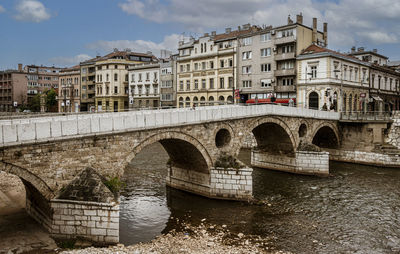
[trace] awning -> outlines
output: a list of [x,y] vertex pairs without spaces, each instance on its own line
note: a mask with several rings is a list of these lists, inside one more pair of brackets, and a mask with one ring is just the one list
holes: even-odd
[[372,96],[372,98],[376,101],[384,101],[378,96]]

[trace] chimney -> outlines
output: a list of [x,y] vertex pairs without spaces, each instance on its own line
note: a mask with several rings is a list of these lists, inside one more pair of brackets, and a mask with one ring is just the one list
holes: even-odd
[[359,52],[364,52],[364,47],[360,47],[356,50]]
[[351,53],[355,53],[356,51],[356,47],[354,45],[351,49]]
[[293,24],[293,21],[290,17],[290,15],[288,15],[288,25],[291,24]]
[[238,26],[238,31],[241,31],[241,26]]
[[246,30],[250,29],[251,25],[250,27],[250,23],[242,25],[242,29],[245,30]]
[[317,18],[313,18],[312,36],[312,43],[315,44],[317,43]]
[[379,51],[377,49],[373,49],[373,52],[376,53]]
[[22,72],[22,64],[20,62],[18,65],[18,71],[21,72]]
[[325,43],[325,47],[327,47],[328,43],[328,23],[324,22],[326,23],[323,23],[323,35]]
[[227,34],[231,33],[231,28],[226,28],[225,31],[226,35]]
[[209,33],[204,33],[204,37],[208,37],[209,35]]
[[303,24],[303,16],[301,12],[300,14],[296,16],[296,22],[299,24]]
[[212,31],[211,34],[213,36],[217,35],[216,34],[216,31]]

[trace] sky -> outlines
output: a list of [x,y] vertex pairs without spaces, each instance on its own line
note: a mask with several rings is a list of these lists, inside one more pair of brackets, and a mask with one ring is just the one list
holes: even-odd
[[296,14],[303,13],[304,25],[311,26],[313,17],[318,18],[318,29],[322,30],[323,21],[328,23],[328,48],[348,52],[352,46],[376,49],[393,61],[400,60],[400,0],[221,0],[0,0],[0,70],[17,68],[17,63],[68,67],[95,56],[107,54],[115,48],[122,50],[128,48],[137,52],[151,51],[157,56],[162,48],[176,51],[180,39],[190,36],[198,37],[204,33],[213,31],[224,32],[226,27],[236,28],[246,23],[277,26],[287,24],[288,14],[295,20]]

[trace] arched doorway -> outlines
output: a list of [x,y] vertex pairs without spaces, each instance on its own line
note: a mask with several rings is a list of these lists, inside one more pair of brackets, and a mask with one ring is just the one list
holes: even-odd
[[179,100],[179,108],[183,108],[184,106],[184,101],[183,97],[180,97]]
[[221,105],[225,103],[225,99],[224,96],[219,96],[219,100],[218,98],[219,102],[220,105],[221,103]]
[[196,95],[193,99],[193,104],[196,108],[198,105],[198,98]]
[[200,106],[205,106],[205,102],[206,100],[204,96],[201,96],[200,101]]
[[233,97],[232,96],[228,96],[227,98],[227,102],[231,104],[233,103]]
[[209,105],[212,106],[214,105],[214,98],[215,97],[211,96],[209,98]]
[[319,96],[317,92],[314,91],[309,94],[309,100],[308,104],[310,109],[319,109]]
[[186,108],[190,107],[190,97],[186,97],[185,102],[185,106]]

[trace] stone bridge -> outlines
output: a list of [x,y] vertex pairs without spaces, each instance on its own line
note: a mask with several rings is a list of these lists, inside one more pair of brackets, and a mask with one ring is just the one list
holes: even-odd
[[338,113],[272,105],[242,106],[234,106],[205,107],[194,110],[177,109],[116,113],[86,114],[6,120],[0,121],[0,170],[16,175],[22,179],[27,191],[27,211],[46,228],[55,238],[72,238],[81,237],[99,243],[114,243],[119,241],[119,211],[118,200],[112,191],[127,166],[143,148],[155,142],[160,142],[169,155],[167,184],[178,189],[213,198],[244,200],[252,198],[252,169],[245,166],[236,159],[246,137],[253,135],[257,142],[257,147],[252,152],[252,164],[256,166],[307,174],[329,174],[329,152],[320,151],[318,147],[333,149],[339,148],[341,142]]

